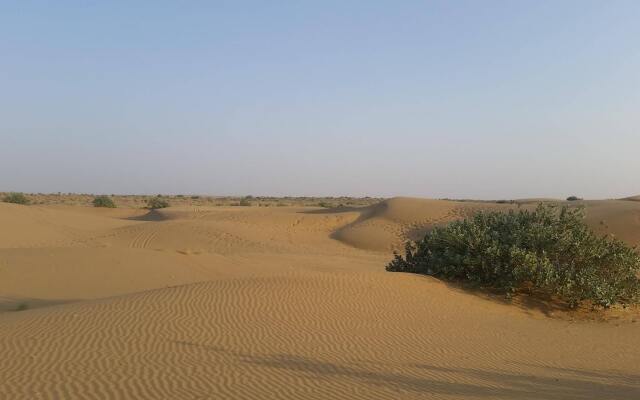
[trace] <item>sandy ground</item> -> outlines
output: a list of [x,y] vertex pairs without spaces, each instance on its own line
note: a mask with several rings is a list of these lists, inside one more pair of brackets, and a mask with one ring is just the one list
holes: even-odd
[[[432,278],[383,271],[392,251],[408,237],[417,237],[432,226],[469,215],[479,208],[510,209],[518,205],[395,198],[366,208],[325,209],[306,207],[175,207],[150,213],[139,209],[98,209],[76,206],[25,206],[0,204],[0,399],[331,399],[640,399],[640,324],[628,319],[603,322],[575,321],[553,317],[548,309],[509,304],[462,290]],[[602,233],[613,234],[631,244],[640,244],[640,201],[577,201],[587,207],[589,224]]]

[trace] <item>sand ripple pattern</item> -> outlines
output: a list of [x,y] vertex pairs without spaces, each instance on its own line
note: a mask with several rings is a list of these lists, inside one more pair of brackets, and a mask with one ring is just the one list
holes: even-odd
[[[247,207],[173,208],[153,211],[23,207],[0,204],[0,222],[11,229],[0,230],[0,307],[0,375],[0,400],[67,399],[565,399],[640,399],[640,323],[579,323],[549,318],[538,310],[504,304],[466,292],[429,277],[384,272],[392,246],[433,226],[463,217],[490,206],[507,209],[513,205],[396,198],[367,208],[320,209]],[[632,243],[640,237],[636,222],[640,202],[588,203],[588,218],[599,227]],[[22,301],[28,301],[27,311],[11,312]]]
[[[212,281],[65,306],[6,315],[1,322],[0,394],[9,399],[63,398],[94,399],[248,399],[283,398],[317,399],[476,398],[636,398],[640,393],[640,379],[633,371],[638,364],[632,338],[639,333],[634,325],[617,328],[602,325],[580,340],[600,344],[593,348],[577,339],[586,333],[580,326],[552,320],[537,320],[519,314],[505,321],[505,312],[466,294],[452,292],[445,286],[425,278],[385,274],[339,273],[296,273],[280,276]],[[597,360],[600,366],[597,370],[587,368]]]

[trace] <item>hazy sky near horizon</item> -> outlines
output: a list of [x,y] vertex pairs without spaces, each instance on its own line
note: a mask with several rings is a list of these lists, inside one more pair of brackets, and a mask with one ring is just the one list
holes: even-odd
[[640,1],[233,1],[173,2],[165,1],[53,2],[18,0],[0,2],[0,191],[119,193],[191,193],[225,195],[350,195],[479,198],[565,197],[574,194],[592,199],[640,194]]

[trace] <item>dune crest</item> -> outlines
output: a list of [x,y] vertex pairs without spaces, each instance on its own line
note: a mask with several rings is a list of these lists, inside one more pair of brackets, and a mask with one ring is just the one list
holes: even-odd
[[402,248],[404,242],[408,239],[416,240],[434,226],[447,223],[470,215],[480,209],[504,209],[513,208],[513,206],[493,203],[460,202],[445,200],[437,200],[401,197],[396,197],[365,208],[361,211],[360,215],[356,221],[335,231],[333,237],[349,245],[362,249],[389,252],[391,250],[397,250]]

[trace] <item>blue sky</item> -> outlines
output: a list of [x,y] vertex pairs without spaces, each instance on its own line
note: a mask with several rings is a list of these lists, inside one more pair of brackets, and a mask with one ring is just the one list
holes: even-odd
[[121,2],[23,1],[0,2],[0,190],[39,192],[252,194],[257,195],[322,195],[458,197],[473,198],[565,197],[574,194],[594,199],[640,194],[640,1],[472,1],[174,2],[152,1]]

